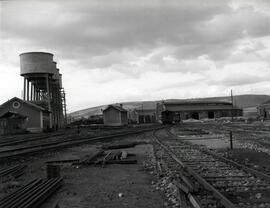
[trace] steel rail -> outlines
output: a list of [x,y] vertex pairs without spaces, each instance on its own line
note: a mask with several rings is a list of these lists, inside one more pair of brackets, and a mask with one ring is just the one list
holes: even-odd
[[[57,133],[51,133],[47,134],[43,133],[44,134],[40,135],[29,134],[23,137],[20,137],[16,139],[15,138],[3,140],[0,140],[0,147],[2,147],[8,145],[13,145],[23,143],[28,141],[32,141],[45,139],[51,137],[55,137],[64,135],[64,133],[59,132]],[[16,137],[15,135],[14,137]]]
[[[233,182],[236,178],[239,181],[244,181],[239,179],[240,176],[234,176],[236,175],[230,176],[231,175],[225,176],[215,176],[217,175],[210,176],[207,171],[207,175],[201,175],[205,180],[212,184],[217,190],[221,189],[220,192],[228,198],[234,203],[238,203],[240,206],[246,203],[247,205],[252,204],[259,206],[265,206],[264,203],[268,203],[267,208],[269,205],[269,200],[259,200],[255,201],[251,199],[248,200],[244,199],[240,199],[236,202],[232,195],[235,195],[236,192],[241,194],[241,189],[243,190],[245,188],[257,190],[257,193],[267,191],[269,194],[269,188],[270,176],[264,173],[254,169],[245,166],[227,158],[216,154],[216,153],[212,152],[206,148],[202,148],[202,147],[197,145],[193,145],[185,141],[183,141],[175,135],[170,131],[167,133],[173,138],[179,140],[183,145],[188,144],[193,146],[191,147],[195,150],[195,155],[197,155],[196,151],[203,153],[204,155],[208,155],[220,162],[229,166],[227,167],[232,167],[229,170],[241,171],[244,175],[240,177],[246,178],[248,181],[251,176],[260,179],[262,179],[263,183],[259,184],[253,180],[251,180],[256,184],[243,184],[239,183],[238,185],[232,184],[227,186],[218,184],[212,182],[215,182],[214,178],[218,178],[218,181],[225,181],[225,183]],[[198,164],[200,163],[192,163],[192,165],[197,164],[204,168],[204,163]],[[224,191],[225,188],[232,188],[231,192]],[[198,169],[194,171],[199,170],[199,174],[203,174],[203,169]],[[188,156],[184,156],[185,159]],[[171,148],[174,149],[174,147]],[[210,171],[211,173],[211,168]]]
[[158,129],[165,128],[163,127],[158,126],[158,127],[143,129],[138,130],[138,129],[132,131],[119,133],[110,135],[101,136],[89,138],[90,137],[84,137],[77,139],[71,139],[67,141],[63,141],[47,143],[39,145],[34,145],[34,147],[30,146],[26,147],[22,147],[17,149],[8,150],[0,152],[0,159],[6,159],[29,154],[39,153],[42,151],[48,150],[52,150],[64,148],[72,146],[84,144],[93,142],[105,140],[117,137],[121,137],[130,135],[134,135],[139,134]]
[[161,142],[158,138],[155,131],[154,136],[156,141],[164,150],[168,152],[173,159],[185,170],[193,177],[197,180],[198,183],[202,185],[205,189],[213,193],[214,196],[227,208],[236,208],[238,207],[234,204],[216,189],[198,174],[189,167],[178,158],[173,151]]
[[[270,182],[270,176],[264,173],[254,169],[247,167],[244,165],[238,163],[234,161],[224,157],[216,154],[204,148],[203,149],[198,146],[195,145],[192,147],[206,154],[213,156],[213,157],[226,163],[232,165],[237,168],[243,170],[244,170],[249,173],[256,175],[256,176],[265,180],[269,182]],[[179,138],[175,135],[174,135],[169,129],[168,133],[175,138]]]
[[2,206],[6,205],[11,201],[16,200],[17,196],[22,194],[23,193],[27,192],[29,190],[35,186],[39,183],[41,183],[41,179],[35,179],[29,182],[29,183],[22,187],[17,190],[4,198],[0,201],[0,206]]
[[61,178],[53,178],[55,179],[51,179],[43,181],[40,179],[35,179],[27,184],[16,191],[0,200],[0,207],[3,208],[34,208],[38,207],[52,194],[60,187],[63,179]]
[[8,141],[0,142],[0,147],[11,146],[24,143],[31,141],[37,141],[50,138],[55,137],[63,136],[65,134],[61,133],[62,134],[58,133],[60,134],[51,135],[37,136],[38,137],[26,138],[22,139],[13,141]]
[[[55,178],[57,179],[48,180],[48,183],[45,183],[47,184],[39,188],[38,191],[34,192],[28,199],[24,199],[22,203],[17,207],[19,208],[23,208],[27,207],[28,208],[33,207],[33,204],[37,203],[41,196],[46,195],[49,190],[60,182],[59,180],[63,180],[61,179]],[[40,201],[39,203],[41,203]]]
[[9,167],[1,170],[0,173],[0,178],[4,178],[10,175],[16,178],[22,175],[24,171],[24,169],[28,166],[24,165],[14,165],[16,166]]
[[35,186],[27,192],[23,192],[22,194],[18,195],[18,197],[14,200],[9,203],[5,204],[5,208],[11,208],[16,207],[26,200],[32,193],[34,193],[44,186],[46,186],[50,181],[48,180],[44,182],[42,182],[40,183]]

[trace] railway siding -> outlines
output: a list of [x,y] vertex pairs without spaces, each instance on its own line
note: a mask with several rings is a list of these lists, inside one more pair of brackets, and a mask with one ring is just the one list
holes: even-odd
[[[187,183],[183,181],[181,175],[186,177],[195,184],[199,184],[199,190],[195,196],[201,204],[201,207],[241,207],[245,208],[254,207],[270,207],[270,200],[268,200],[270,191],[270,178],[268,175],[244,166],[215,154],[204,148],[192,145],[180,139],[168,131],[165,133],[161,130],[155,132],[155,140],[162,150],[164,152],[162,158],[163,162],[168,164],[168,167],[177,174],[181,176],[176,179],[182,181],[182,190],[188,190],[184,187]],[[186,197],[191,202],[189,195],[190,193],[186,191]]]
[[59,140],[57,141],[43,142],[39,144],[29,144],[16,147],[11,148],[13,149],[4,150],[0,151],[0,160],[5,161],[4,159],[11,159],[27,155],[39,153],[50,150],[50,151],[58,149],[62,149],[68,147],[85,144],[87,143],[103,141],[109,140],[116,137],[120,137],[130,135],[134,135],[139,134],[157,129],[164,128],[159,126],[155,126],[155,127],[127,130],[120,132],[118,132],[107,135],[93,137],[85,136],[86,135],[73,137],[68,137],[65,139]]

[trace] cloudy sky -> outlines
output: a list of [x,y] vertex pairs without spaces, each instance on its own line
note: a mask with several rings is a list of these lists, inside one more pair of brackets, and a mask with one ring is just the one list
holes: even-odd
[[67,95],[68,112],[99,105],[117,102],[151,100],[155,100],[171,98],[186,98],[220,96],[229,95],[231,88],[237,94],[270,94],[270,1],[266,0],[243,1],[235,0],[154,1],[114,0],[106,1],[79,0],[75,1],[49,0],[0,0],[0,15],[1,26],[0,47],[0,103],[15,96],[21,97],[21,91],[23,87],[23,79],[19,75],[19,54],[23,52],[34,51],[52,52],[63,75],[63,82]]

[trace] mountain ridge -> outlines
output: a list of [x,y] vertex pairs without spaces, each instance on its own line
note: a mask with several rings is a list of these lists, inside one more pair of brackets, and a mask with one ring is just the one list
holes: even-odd
[[[243,94],[245,95],[239,95],[233,96],[234,104],[239,107],[245,109],[243,108],[248,108],[255,107],[269,100],[270,100],[270,96],[268,95]],[[87,118],[93,115],[102,114],[102,109],[107,108],[105,107],[109,105],[102,105],[94,107],[76,111],[68,114],[68,116],[76,120],[82,118],[82,117]],[[156,105],[157,102],[161,102],[162,100],[156,100],[158,101],[138,101],[122,102],[124,108],[128,109],[154,109]],[[224,96],[220,97],[211,97],[201,98],[179,99],[167,99],[163,100],[164,101],[192,101],[190,100],[197,101],[220,101],[231,102],[231,97],[229,96]]]

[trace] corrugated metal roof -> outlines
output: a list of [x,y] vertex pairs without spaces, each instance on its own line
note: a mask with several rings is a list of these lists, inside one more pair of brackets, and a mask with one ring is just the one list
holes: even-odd
[[189,104],[194,105],[222,105],[220,104],[227,105],[231,105],[231,102],[219,101],[205,101],[193,100],[190,100],[186,101],[175,101],[163,102],[165,106],[166,105],[191,105]]
[[[173,111],[173,112],[188,111],[205,111],[203,110],[212,111],[216,111],[221,110],[219,111],[226,110],[232,110],[232,104],[231,102],[217,101],[201,101],[196,100],[192,101],[170,102],[165,102],[163,103],[166,110]],[[238,107],[234,106],[233,109],[239,109]]]
[[[209,110],[207,111],[216,110],[232,110],[232,106],[230,105],[168,105],[167,107],[166,105],[166,110],[173,111],[173,112],[182,111],[198,111]],[[233,108],[236,109],[238,108]]]

